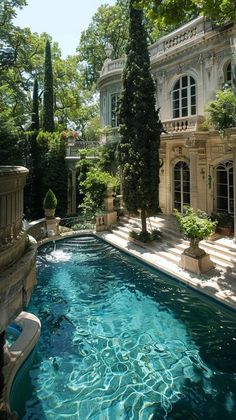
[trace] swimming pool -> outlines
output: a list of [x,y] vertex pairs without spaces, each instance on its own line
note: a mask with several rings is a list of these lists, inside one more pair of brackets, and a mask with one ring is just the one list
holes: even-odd
[[66,419],[72,420],[161,419],[233,419],[236,415],[236,319],[234,313],[192,291],[171,278],[140,263],[133,258],[125,255],[97,238],[83,236],[56,242],[56,250],[51,242],[40,248],[37,260],[38,284],[33,294],[28,310],[40,318],[42,325],[42,334],[30,369],[22,369],[15,380],[12,391],[12,408],[18,411],[21,419],[59,420]]

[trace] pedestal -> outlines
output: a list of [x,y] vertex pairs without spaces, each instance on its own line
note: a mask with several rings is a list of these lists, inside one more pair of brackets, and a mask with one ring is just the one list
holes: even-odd
[[115,211],[110,211],[112,212],[108,212],[104,214],[104,223],[106,227],[106,229],[108,229],[113,225],[117,223],[117,212]]
[[59,234],[59,224],[61,219],[58,217],[57,217],[53,219],[46,219],[47,235],[49,237],[58,236]]
[[189,251],[189,247],[181,256],[180,267],[186,270],[196,274],[206,273],[208,271],[214,268],[214,264],[211,260],[209,255],[205,253],[205,251],[200,249],[199,255],[193,256],[190,251],[190,254]]

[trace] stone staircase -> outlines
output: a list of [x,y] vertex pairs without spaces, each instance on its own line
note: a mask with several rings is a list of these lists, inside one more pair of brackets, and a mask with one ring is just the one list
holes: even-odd
[[[160,216],[151,217],[147,222],[148,230],[158,229],[161,231],[162,235],[161,239],[150,244],[145,244],[145,247],[166,260],[177,265],[179,265],[181,254],[188,245],[190,241],[184,240],[178,229],[176,221],[173,216],[160,215]],[[203,248],[210,256],[215,265],[215,269],[221,272],[226,277],[236,280],[236,247],[230,239],[222,239],[222,237],[218,235],[214,240],[204,240],[200,242],[200,248]],[[133,230],[137,232],[140,232],[141,223],[139,218],[129,217],[120,217],[119,224],[112,229],[112,233],[124,239],[129,239],[129,232]]]

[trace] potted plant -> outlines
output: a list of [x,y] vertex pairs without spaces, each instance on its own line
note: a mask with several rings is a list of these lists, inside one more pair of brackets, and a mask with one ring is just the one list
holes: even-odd
[[234,229],[234,220],[232,215],[226,212],[215,212],[217,213],[212,213],[211,219],[217,222],[216,231],[217,232],[222,235],[226,236],[230,236],[233,233]]
[[209,256],[203,249],[199,248],[199,243],[200,241],[209,237],[217,223],[217,222],[210,219],[207,214],[199,210],[195,211],[190,207],[184,207],[184,214],[182,214],[176,210],[174,212],[177,222],[179,229],[190,242],[190,246],[184,251],[181,257],[181,266],[186,269],[195,273],[202,273],[207,271],[211,268],[213,268],[213,264],[211,261]]
[[55,210],[57,206],[57,199],[55,195],[51,189],[49,189],[46,194],[44,198],[43,205],[45,216],[48,219],[53,219],[55,216]]

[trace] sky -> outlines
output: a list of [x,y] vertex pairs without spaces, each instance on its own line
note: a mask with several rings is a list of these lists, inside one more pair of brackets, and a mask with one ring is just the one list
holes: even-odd
[[39,33],[46,32],[51,35],[54,41],[58,42],[64,59],[68,55],[75,54],[76,48],[79,44],[80,36],[81,32],[86,29],[91,21],[92,17],[95,13],[100,5],[105,4],[114,5],[117,0],[27,0],[28,5],[21,10],[18,11],[18,15],[14,22],[17,25],[21,27],[29,27],[32,32],[37,32]]

